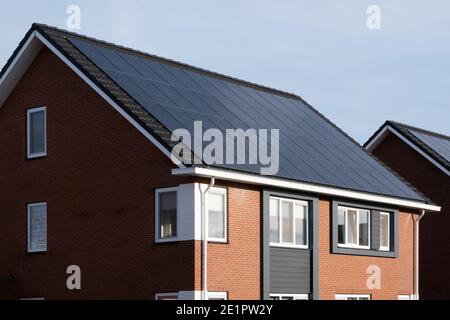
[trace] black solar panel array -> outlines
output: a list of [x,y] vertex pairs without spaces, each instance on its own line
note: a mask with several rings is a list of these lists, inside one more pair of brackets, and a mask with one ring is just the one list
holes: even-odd
[[[181,67],[121,50],[117,50],[74,37],[69,40],[85,55],[167,128],[172,131],[182,127],[193,133],[193,121],[202,121],[204,129],[216,128],[222,131],[235,128],[280,129],[280,169],[277,176],[302,181],[418,200],[424,199],[396,176],[371,157],[322,117],[299,100],[226,79],[206,74],[193,69]],[[224,165],[216,166],[227,168],[259,173],[259,166],[249,165]]]
[[446,160],[450,162],[450,138],[440,137],[436,135],[430,134],[425,133],[418,130],[408,129],[410,132],[424,143],[430,148],[440,155]]

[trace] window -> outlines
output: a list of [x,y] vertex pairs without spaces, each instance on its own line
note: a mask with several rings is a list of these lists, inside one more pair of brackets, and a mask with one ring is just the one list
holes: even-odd
[[308,202],[304,201],[283,198],[271,197],[270,200],[270,241],[272,246],[280,246],[291,247],[308,248]]
[[29,204],[27,208],[28,232],[28,252],[32,253],[41,252],[47,252],[47,203],[37,203],[35,204]]
[[390,213],[386,212],[380,212],[380,250],[385,251],[390,251]]
[[340,206],[338,209],[338,243],[340,247],[345,247],[369,249],[370,247],[370,211],[368,210],[345,207]]
[[227,300],[228,298],[227,292],[208,292],[208,300]]
[[218,188],[213,188],[208,192],[207,199],[207,204],[206,202],[208,217],[208,240],[212,241],[221,242],[227,242],[227,193],[226,189]]
[[335,299],[338,300],[356,300],[354,301],[361,300],[371,300],[371,296],[369,295],[355,295],[337,294],[339,295],[335,295]]
[[414,300],[414,296],[412,295],[398,295],[398,300]]
[[271,294],[270,297],[271,300],[309,300],[309,295],[307,294]]
[[156,190],[156,204],[155,208],[156,214],[156,233],[157,241],[161,242],[168,241],[172,241],[176,239],[177,235],[177,188],[169,188],[165,189],[160,189]]
[[155,295],[155,300],[178,300],[178,293],[158,293],[156,294]]
[[46,156],[46,107],[31,109],[27,111],[27,156],[29,159],[41,157]]

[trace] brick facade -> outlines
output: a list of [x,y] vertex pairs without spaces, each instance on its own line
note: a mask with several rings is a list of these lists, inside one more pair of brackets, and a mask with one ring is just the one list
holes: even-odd
[[[233,184],[226,184],[218,182],[218,186],[227,186],[228,190],[228,244],[209,244],[208,249],[208,290],[214,292],[228,292],[228,299],[244,299],[253,300],[261,298],[261,261],[260,257],[261,253],[260,226],[261,208],[260,191],[258,187]],[[195,261],[200,261],[201,255],[197,252]],[[202,288],[199,284],[197,288]]]
[[373,152],[376,156],[428,197],[443,208],[441,213],[429,213],[420,221],[420,298],[427,299],[450,298],[450,246],[446,245],[450,242],[450,236],[448,231],[450,227],[450,177],[393,134],[389,134],[376,148]]
[[[414,264],[414,217],[413,212],[400,212],[399,227],[399,258],[372,257],[336,254],[332,254],[330,246],[331,232],[331,208],[330,199],[326,198],[321,198],[319,202],[319,243],[319,277],[320,299],[333,300],[336,294],[370,294],[372,300],[397,300],[399,294],[414,294],[414,280],[413,276]],[[367,280],[370,276],[367,273],[367,268],[373,265],[378,266],[381,271],[381,289],[368,290],[367,286]]]

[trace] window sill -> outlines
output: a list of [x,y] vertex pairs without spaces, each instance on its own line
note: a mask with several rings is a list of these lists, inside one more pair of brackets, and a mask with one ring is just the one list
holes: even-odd
[[31,154],[27,155],[27,160],[31,160],[40,159],[47,157],[47,154],[45,153],[39,153],[37,154]]
[[227,244],[228,242],[228,240],[226,239],[212,238],[208,238],[208,242],[211,243],[223,244]]
[[270,243],[270,247],[280,248],[297,249],[301,249],[305,250],[309,249],[309,246],[307,245],[296,245],[284,244],[274,243]]
[[371,246],[367,246],[351,245],[339,244],[338,247],[341,248],[351,249],[362,250],[371,250],[370,247]]
[[385,258],[397,258],[398,256],[397,252],[391,251],[382,251],[378,250],[364,249],[352,247],[347,247],[337,246],[332,249],[332,253],[335,254],[351,255],[358,256],[376,257]]
[[156,239],[155,242],[157,244],[162,244],[167,243],[178,242],[180,241],[179,238],[175,237],[170,237],[172,238]]

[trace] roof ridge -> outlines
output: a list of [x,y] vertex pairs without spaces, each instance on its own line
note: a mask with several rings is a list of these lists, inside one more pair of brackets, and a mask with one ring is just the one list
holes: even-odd
[[396,121],[390,120],[389,120],[385,123],[390,124],[394,124],[392,125],[402,127],[408,130],[418,131],[419,132],[433,136],[441,138],[448,140],[450,140],[450,136],[440,133],[421,128],[410,125]]
[[210,76],[217,77],[224,79],[254,88],[291,98],[304,100],[300,96],[294,93],[250,81],[241,79],[233,76],[196,66],[172,59],[153,54],[114,43],[92,37],[45,24],[37,23],[33,23],[33,27],[42,28],[46,28],[65,33],[69,35],[74,36],[118,49],[127,51],[160,61],[160,62],[167,63],[194,71],[204,73]]

